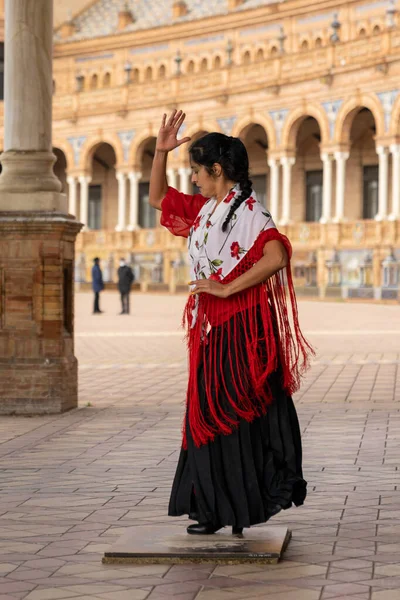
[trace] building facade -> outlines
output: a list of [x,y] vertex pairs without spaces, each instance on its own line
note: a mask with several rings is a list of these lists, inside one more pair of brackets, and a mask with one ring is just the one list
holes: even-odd
[[[211,2],[161,0],[151,5],[145,0],[98,0],[80,3],[80,12],[73,12],[55,28],[53,127],[55,170],[69,197],[69,209],[86,227],[78,236],[75,279],[79,282],[89,281],[92,258],[100,255],[106,280],[114,281],[120,256],[131,259],[143,289],[175,289],[187,282],[186,240],[174,238],[159,225],[157,212],[148,206],[149,177],[161,115],[178,106],[188,114],[182,134],[195,138],[213,130],[240,137],[248,149],[254,188],[294,247],[293,271],[298,290],[305,295],[396,299],[400,298],[400,1],[323,0],[218,0]],[[168,175],[170,185],[192,193],[186,145],[169,156]]]

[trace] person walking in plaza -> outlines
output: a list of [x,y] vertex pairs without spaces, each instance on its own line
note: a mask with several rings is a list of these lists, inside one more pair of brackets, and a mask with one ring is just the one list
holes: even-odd
[[94,264],[92,268],[92,288],[94,292],[94,303],[93,314],[101,314],[103,311],[100,310],[99,300],[100,296],[100,292],[104,290],[104,285],[102,273],[100,266],[100,261],[97,256],[94,260]]
[[304,504],[307,482],[303,479],[301,435],[292,395],[299,387],[301,376],[309,365],[312,349],[301,333],[290,266],[291,247],[287,238],[279,233],[269,212],[258,202],[250,181],[248,155],[240,139],[217,133],[210,133],[192,143],[189,152],[193,183],[198,186],[200,194],[186,195],[167,185],[166,170],[168,153],[191,139],[178,139],[178,132],[185,118],[185,113],[174,111],[169,118],[164,114],[158,135],[150,182],[150,205],[161,211],[161,223],[175,235],[187,237],[191,268],[190,295],[185,310],[189,356],[189,376],[182,446],[170,498],[168,514],[172,516],[186,515],[198,522],[186,528],[189,534],[212,534],[228,524],[234,534],[241,534],[244,528],[267,521],[281,510]]
[[130,266],[126,264],[125,259],[120,259],[120,265],[118,271],[118,287],[121,297],[121,315],[130,313],[130,293],[132,284],[134,280],[134,275],[132,270]]

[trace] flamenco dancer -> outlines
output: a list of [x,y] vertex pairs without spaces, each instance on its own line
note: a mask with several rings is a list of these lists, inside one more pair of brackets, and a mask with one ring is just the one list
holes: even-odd
[[[232,526],[233,535],[240,535],[244,528],[267,521],[282,509],[302,505],[306,496],[306,482],[303,478],[301,436],[296,412],[291,396],[299,387],[301,376],[307,367],[312,350],[300,330],[290,267],[291,247],[287,238],[279,233],[270,214],[257,200],[249,175],[249,163],[246,149],[240,139],[212,132],[191,144],[189,151],[193,183],[199,187],[200,194],[186,195],[167,185],[166,170],[168,153],[191,139],[178,139],[179,129],[186,117],[182,111],[174,111],[169,118],[164,114],[158,136],[150,183],[150,205],[161,211],[161,222],[173,235],[187,237],[191,269],[191,293],[183,316],[188,332],[189,375],[182,447],[169,503],[169,516],[187,515],[196,522],[186,529],[189,534],[213,534],[225,526]],[[289,316],[289,305],[292,312],[291,327]]]

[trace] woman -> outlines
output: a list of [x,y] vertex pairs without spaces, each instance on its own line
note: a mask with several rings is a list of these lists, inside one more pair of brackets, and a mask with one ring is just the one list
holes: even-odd
[[[176,139],[186,114],[174,111],[168,120],[164,115],[158,136],[150,183],[150,205],[162,211],[161,223],[175,235],[187,237],[191,266],[191,295],[185,310],[189,351],[189,378],[183,443],[170,499],[169,516],[187,515],[198,522],[186,528],[189,534],[211,534],[229,524],[234,534],[241,534],[244,527],[265,522],[282,509],[303,504],[306,494],[306,483],[302,477],[300,431],[291,395],[299,386],[300,377],[307,365],[311,348],[302,336],[298,323],[296,303],[290,270],[291,247],[287,239],[278,232],[269,213],[256,199],[249,177],[249,164],[246,150],[241,140],[216,133],[209,134],[193,143],[189,150],[193,183],[199,187],[201,194],[185,195],[168,186],[166,172],[167,154],[191,138]],[[286,282],[291,302],[294,335],[290,329],[285,290]]]

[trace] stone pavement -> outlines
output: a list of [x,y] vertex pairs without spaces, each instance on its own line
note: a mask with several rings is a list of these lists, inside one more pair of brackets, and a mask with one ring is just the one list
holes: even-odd
[[[80,361],[80,408],[64,415],[35,418],[0,417],[0,600],[54,600],[59,599],[90,600],[250,600],[263,597],[272,600],[323,600],[330,599],[396,600],[400,599],[400,502],[398,461],[400,454],[400,306],[300,302],[302,326],[318,349],[317,359],[296,399],[303,435],[305,476],[309,483],[309,496],[304,507],[292,509],[275,517],[272,523],[289,525],[294,535],[282,563],[277,566],[121,566],[101,564],[102,554],[128,527],[171,522],[166,515],[169,492],[178,455],[185,384],[185,350],[179,325],[184,298],[159,295],[133,296],[133,316],[115,316],[119,309],[118,296],[107,292],[102,299],[105,315],[91,316],[91,295],[78,294],[76,351]],[[175,520],[181,528],[188,521],[184,518]]]

